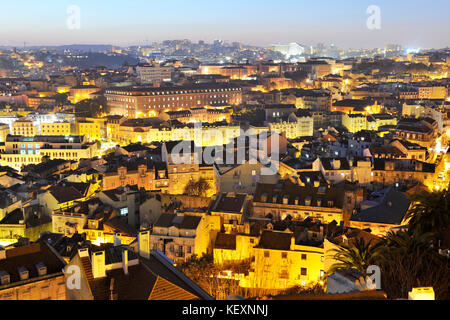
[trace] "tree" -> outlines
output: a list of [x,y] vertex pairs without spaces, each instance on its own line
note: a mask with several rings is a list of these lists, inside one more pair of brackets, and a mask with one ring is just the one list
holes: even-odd
[[340,248],[331,251],[335,253],[333,258],[339,262],[334,264],[331,269],[330,273],[334,272],[338,269],[356,269],[362,273],[366,273],[368,267],[372,264],[374,256],[374,251],[375,247],[370,240],[367,244],[363,238],[360,239],[351,244],[342,244]]
[[201,257],[193,256],[185,262],[178,265],[177,268],[193,281],[217,300],[225,300],[230,295],[235,295],[250,296],[248,290],[244,289],[239,286],[239,280],[231,278],[220,277],[221,274],[231,272],[232,274],[248,274],[250,267],[250,261],[248,260],[226,263],[228,264],[220,265],[214,264],[213,254],[206,254]]
[[284,74],[287,75],[285,76],[293,80],[298,84],[302,83],[304,81],[308,78],[308,74],[307,72],[302,70],[299,70],[297,71]]
[[209,191],[211,187],[209,183],[204,178],[200,178],[198,181],[190,180],[186,186],[185,187],[184,193],[191,196],[206,197],[208,196],[208,191]]
[[68,94],[66,93],[59,93],[55,95],[54,94],[53,98],[58,106],[61,106],[68,103]]
[[243,109],[237,114],[236,115],[235,120],[243,122],[247,122],[251,125],[258,125],[262,124],[265,120],[265,111],[261,109],[249,107],[247,107]]
[[450,247],[450,204],[449,191],[446,190],[438,192],[423,192],[412,196],[413,206],[407,213],[406,218],[410,219],[409,224],[409,228],[414,234],[419,235],[429,232],[433,234],[436,244],[447,249]]
[[364,273],[369,265],[376,265],[380,267],[381,273],[381,288],[388,296],[391,299],[407,298],[409,292],[415,287],[433,287],[437,299],[449,299],[450,275],[448,271],[448,262],[447,258],[439,254],[433,245],[433,233],[416,234],[410,231],[400,231],[396,233],[388,233],[381,241],[374,245],[366,244],[362,238],[352,245],[343,245],[341,249],[335,250],[336,254],[334,258],[339,261],[332,268],[332,272],[338,269],[345,268],[351,268],[356,269]]
[[82,100],[75,105],[75,109],[77,113],[81,113],[87,115],[85,116],[99,117],[103,115],[105,113],[107,113],[107,105],[106,98],[102,97],[98,97],[100,98]]
[[415,287],[433,287],[436,295],[436,299],[449,299],[450,275],[448,271],[448,262],[446,257],[439,255],[432,245],[433,241],[432,234],[428,233],[419,235],[406,231],[401,231],[396,233],[390,233],[377,245],[374,263],[380,267],[381,273],[382,290],[385,291],[390,299],[407,298],[409,292]]

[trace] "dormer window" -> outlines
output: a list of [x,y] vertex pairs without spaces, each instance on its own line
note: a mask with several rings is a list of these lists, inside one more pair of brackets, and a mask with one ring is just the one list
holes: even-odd
[[21,281],[26,280],[30,279],[29,278],[29,272],[25,267],[22,267],[18,268],[18,270],[20,278]]
[[36,265],[37,272],[39,276],[43,276],[47,275],[47,268],[45,264],[41,262]]
[[10,284],[10,276],[7,272],[3,271],[1,271],[0,274],[0,281],[1,285],[5,285]]
[[261,196],[261,202],[265,202],[263,203],[267,202],[268,196],[268,194],[267,193],[263,193]]
[[309,196],[305,198],[305,204],[306,206],[310,206],[311,204],[311,198],[312,200],[311,196]]

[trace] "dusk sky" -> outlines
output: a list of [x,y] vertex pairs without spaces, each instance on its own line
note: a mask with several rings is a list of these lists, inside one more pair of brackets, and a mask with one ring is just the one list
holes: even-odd
[[[229,0],[225,1],[207,0],[132,0],[128,1],[104,0],[39,0],[17,0],[11,1],[1,0],[0,45],[45,45],[76,44],[109,44],[125,46],[135,44],[139,45],[169,39],[189,39],[194,41],[203,40],[210,42],[215,39],[227,41],[238,41],[248,44],[266,46],[275,43],[297,42],[308,46],[322,42],[328,44],[332,43],[342,48],[366,48],[381,47],[390,43],[400,44],[406,47],[438,48],[450,46],[450,0],[425,1],[421,0],[339,0],[308,1],[304,0]],[[381,30],[369,30],[366,26],[368,15],[366,11],[369,5],[378,5],[381,10]],[[73,4],[80,8],[81,17],[80,30],[69,30],[67,26],[67,8]]]

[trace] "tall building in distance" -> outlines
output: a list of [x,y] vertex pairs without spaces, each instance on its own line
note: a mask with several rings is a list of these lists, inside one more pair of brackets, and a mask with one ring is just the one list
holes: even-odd
[[155,84],[163,82],[170,82],[172,78],[172,74],[175,69],[171,66],[163,66],[157,63],[150,64],[140,64],[136,67],[136,71],[138,75],[138,78],[141,84]]
[[287,58],[289,59],[290,57],[297,56],[301,56],[305,54],[305,47],[300,45],[297,43],[292,43],[288,44],[276,44],[272,46],[273,50],[282,54]]

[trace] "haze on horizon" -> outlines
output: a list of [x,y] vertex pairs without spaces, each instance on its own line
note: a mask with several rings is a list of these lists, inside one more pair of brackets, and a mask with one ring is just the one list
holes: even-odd
[[[447,15],[450,10],[450,0],[433,0],[432,4],[417,0],[357,0],[342,0],[338,1],[324,0],[319,3],[303,0],[244,0],[213,1],[201,0],[133,0],[131,5],[128,1],[107,0],[64,0],[54,1],[16,0],[6,2],[2,3],[2,18],[0,22],[0,45],[21,46],[26,42],[28,46],[39,45],[105,44],[122,46],[143,45],[164,40],[182,39],[211,41],[218,39],[231,42],[235,41],[251,45],[268,46],[274,43],[296,42],[307,45],[313,45],[319,43],[334,44],[341,48],[368,48],[383,47],[387,44],[399,44],[407,47],[440,48],[450,46],[450,20]],[[381,10],[381,30],[369,30],[365,24],[369,16],[366,11],[370,5],[378,5]],[[73,5],[80,7],[80,30],[70,30],[67,26],[67,21],[70,15],[66,10]]]

